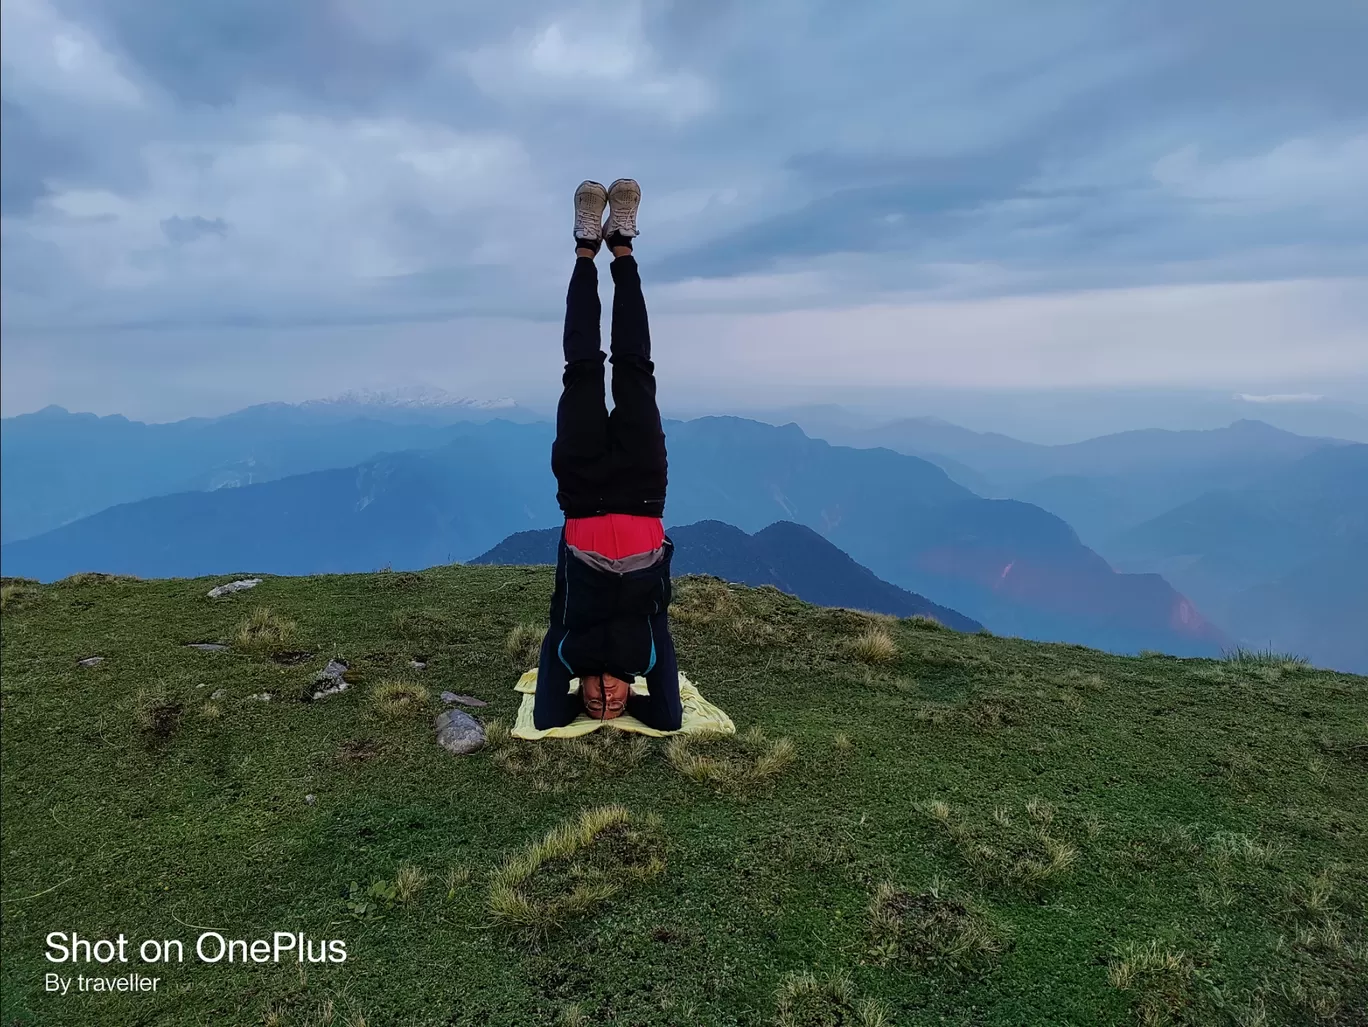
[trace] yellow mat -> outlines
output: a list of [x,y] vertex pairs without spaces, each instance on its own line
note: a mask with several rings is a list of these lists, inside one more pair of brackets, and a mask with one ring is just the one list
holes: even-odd
[[[696,686],[681,672],[679,676],[679,688],[683,711],[681,728],[674,732],[655,729],[628,714],[606,721],[593,719],[583,712],[568,725],[539,731],[534,725],[534,697],[538,673],[535,668],[523,674],[514,688],[524,695],[511,734],[520,739],[535,740],[547,737],[574,737],[584,735],[605,726],[655,737],[677,734],[700,734],[704,733],[735,734],[735,725],[727,714],[703,697]],[[634,693],[647,694],[645,677],[637,676],[632,686]],[[578,692],[579,678],[571,680],[571,692]]]

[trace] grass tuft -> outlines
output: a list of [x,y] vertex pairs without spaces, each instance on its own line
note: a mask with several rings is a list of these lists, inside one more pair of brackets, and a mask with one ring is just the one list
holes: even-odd
[[757,726],[741,736],[714,736],[676,735],[671,737],[665,748],[666,759],[677,771],[690,780],[724,793],[744,794],[770,784],[794,763],[796,752],[792,739],[785,737],[772,740]]
[[821,978],[809,973],[788,974],[781,982],[776,995],[776,1008],[773,1020],[774,1027],[836,1027],[846,1025],[853,1027],[892,1027],[886,1007],[875,1001],[857,999],[853,983],[848,975],[837,972]]
[[537,665],[543,640],[547,632],[547,626],[524,622],[516,625],[510,630],[505,641],[505,647],[515,669],[524,670]]
[[590,809],[550,830],[546,835],[508,858],[491,876],[486,905],[496,924],[513,930],[524,938],[541,939],[619,894],[626,887],[656,877],[665,870],[663,833],[659,819],[651,816],[637,822],[625,807],[616,804]]
[[471,879],[471,870],[469,866],[460,865],[449,868],[443,880],[446,891],[447,900],[454,898],[458,892],[466,887]]
[[1000,953],[1005,947],[1001,932],[985,914],[967,901],[947,895],[940,881],[933,881],[927,889],[914,894],[885,881],[878,886],[869,906],[870,931],[874,957],[878,962],[904,964],[917,969],[945,968],[960,971],[972,969]]
[[251,651],[271,650],[284,645],[293,639],[296,629],[295,623],[264,606],[257,606],[250,615],[239,623],[234,636],[236,644],[243,649]]
[[1223,650],[1222,659],[1226,664],[1241,668],[1265,668],[1289,671],[1305,669],[1310,666],[1310,661],[1305,657],[1294,653],[1274,651],[1270,648],[1260,649],[1240,647]]
[[180,726],[184,709],[184,704],[169,697],[164,688],[139,689],[134,706],[134,719],[139,730],[151,739],[163,740],[173,735]]
[[389,679],[379,683],[372,692],[372,701],[377,713],[383,718],[395,720],[420,715],[426,712],[429,695],[427,688],[420,684],[404,679]]
[[893,662],[898,656],[898,648],[893,638],[885,628],[874,626],[864,631],[849,643],[851,650],[857,659],[863,662],[873,664],[885,664]]
[[947,630],[943,623],[935,617],[928,615],[917,614],[908,618],[907,622],[914,628],[931,631],[942,631]]
[[412,904],[424,888],[428,880],[426,873],[419,867],[412,865],[405,865],[398,870],[395,880],[395,886],[396,898],[399,903],[406,905]]
[[1113,988],[1132,994],[1132,1007],[1140,1027],[1164,1027],[1171,1024],[1197,1024],[1194,993],[1194,964],[1186,954],[1168,950],[1158,940],[1145,943],[1127,945],[1110,961],[1108,979]]

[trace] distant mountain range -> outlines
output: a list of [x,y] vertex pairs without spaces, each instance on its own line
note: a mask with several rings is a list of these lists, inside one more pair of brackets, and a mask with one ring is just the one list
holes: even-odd
[[910,418],[871,428],[833,432],[830,440],[858,447],[881,446],[934,461],[955,480],[984,496],[1018,499],[1046,509],[1068,522],[1088,544],[1111,556],[1104,544],[1122,532],[1213,489],[1240,488],[1290,465],[1315,451],[1350,444],[1341,440],[1294,435],[1259,421],[1239,420],[1225,428],[1201,431],[1140,430],[1108,435],[1066,445],[1038,445],[998,434],[975,432],[931,418]]
[[175,492],[204,491],[261,483],[311,471],[350,467],[383,453],[437,447],[462,437],[463,426],[494,419],[515,420],[513,408],[465,402],[405,404],[401,397],[387,403],[352,395],[300,404],[264,404],[216,418],[193,418],[165,424],[146,424],[115,415],[74,414],[55,406],[4,420],[0,440],[0,541],[7,542],[36,535],[115,505]]
[[[771,585],[816,605],[856,609],[902,616],[927,615],[958,631],[973,632],[983,627],[976,621],[881,579],[808,527],[784,520],[751,535],[714,519],[667,528],[676,547],[671,568],[675,574],[707,574],[752,586]],[[477,564],[555,564],[561,528],[517,532],[471,562]]]
[[[1026,503],[981,499],[929,462],[883,449],[852,449],[809,438],[796,425],[780,428],[734,417],[668,423],[671,484],[667,515],[672,524],[716,519],[754,533],[781,519],[808,526],[886,581],[978,620],[999,633],[1083,643],[1121,652],[1149,648],[1187,654],[1214,654],[1229,639],[1158,575],[1117,574],[1060,519]],[[556,525],[559,519],[547,461],[553,428],[546,424],[517,425],[498,420],[443,427],[426,440],[448,440],[430,448],[383,454],[347,466],[210,492],[184,492],[125,503],[2,548],[5,572],[50,579],[88,568],[155,576],[250,570],[299,573],[423,566],[473,558],[518,530]],[[253,410],[241,414],[246,424],[266,438],[264,452],[280,451],[262,421],[281,425],[284,439],[301,416],[309,432],[318,428],[307,413]],[[358,447],[382,432],[366,421],[334,424],[334,436]],[[124,423],[116,431],[161,428]],[[184,426],[171,438],[198,438]],[[219,418],[209,435],[228,431]]]

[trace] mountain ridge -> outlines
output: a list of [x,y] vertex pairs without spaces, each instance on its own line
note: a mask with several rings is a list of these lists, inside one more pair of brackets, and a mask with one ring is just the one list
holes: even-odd
[[[781,428],[743,419],[720,417],[668,423],[671,492],[666,513],[672,524],[717,519],[752,534],[781,519],[809,526],[886,581],[998,630],[1044,640],[1090,642],[1122,652],[1150,648],[1191,655],[1216,653],[1227,639],[1159,578],[1117,574],[1058,517],[1025,504],[983,499],[951,480],[939,466],[885,449],[852,449],[809,438],[797,425]],[[210,493],[182,493],[108,510],[0,550],[12,571],[46,579],[92,568],[146,575],[205,573],[227,566],[293,573],[366,570],[387,565],[412,569],[476,556],[520,528],[548,527],[560,521],[547,460],[552,426],[495,421],[460,426],[458,438],[439,447],[401,452],[345,468]]]
[[[670,526],[666,530],[675,545],[672,568],[675,575],[706,574],[754,587],[768,584],[814,605],[849,608],[906,617],[919,615],[930,617],[955,630],[972,632],[983,629],[982,623],[885,581],[810,528],[781,520],[751,535],[719,520],[706,520],[691,524]],[[550,528],[518,532],[469,562],[474,565],[555,564],[561,528]]]

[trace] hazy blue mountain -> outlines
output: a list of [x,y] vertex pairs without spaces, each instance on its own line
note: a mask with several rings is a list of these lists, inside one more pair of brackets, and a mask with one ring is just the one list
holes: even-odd
[[1221,429],[1180,431],[1154,429],[1123,432],[1065,445],[1038,445],[995,433],[974,432],[933,418],[913,418],[859,431],[836,433],[845,444],[883,446],[941,464],[952,477],[988,497],[1019,499],[1045,509],[1067,521],[1087,544],[1097,548],[1124,531],[1215,488],[1241,488],[1320,449],[1344,445],[1344,440],[1299,436],[1253,420],[1241,420]]
[[490,420],[485,409],[456,403],[444,406],[362,403],[363,396],[335,401],[260,405],[217,418],[194,418],[163,424],[146,424],[115,415],[74,414],[56,406],[4,420],[0,436],[0,541],[29,537],[114,505],[180,491],[209,490],[258,483],[316,470],[349,467],[384,452],[436,447],[461,436],[466,419]]
[[1240,420],[1220,429],[1178,431],[1151,429],[1122,432],[1064,445],[1038,445],[995,433],[978,433],[932,418],[912,418],[857,432],[843,440],[846,444],[881,446],[916,455],[935,453],[954,458],[1011,489],[1052,476],[1119,476],[1154,473],[1171,474],[1209,473],[1213,468],[1245,473],[1294,460],[1342,440],[1295,435],[1257,420]]
[[[974,389],[875,387],[864,389],[824,389],[827,404],[789,405],[787,410],[757,411],[745,415],[779,424],[791,420],[824,439],[826,427],[869,427],[917,415],[1041,444],[1062,444],[1139,429],[1206,430],[1221,428],[1241,419],[1257,419],[1292,433],[1368,443],[1368,375],[1342,377],[1315,385],[1307,382],[1283,395],[1252,395],[1240,392],[1158,388]],[[721,412],[699,408],[691,416]]]
[[980,620],[994,630],[1043,639],[1082,639],[1115,651],[1151,648],[1190,652],[1212,652],[1224,638],[1195,608],[1157,576],[1116,575],[1099,555],[1084,547],[1068,525],[1047,512],[1020,502],[982,500],[930,463],[882,449],[851,449],[808,438],[795,424],[777,428],[731,418],[702,418],[672,428],[670,438],[672,469],[671,520],[684,523],[711,517],[755,532],[778,517],[809,526],[884,579]]
[[1245,643],[1295,650],[1326,664],[1348,670],[1368,670],[1368,578],[1359,572],[1368,560],[1368,445],[1352,444],[1319,449],[1241,489],[1216,489],[1125,532],[1107,544],[1106,551],[1120,567],[1162,573]]
[[[842,607],[904,616],[929,615],[958,631],[978,631],[982,624],[883,580],[808,527],[782,520],[752,535],[719,521],[710,520],[667,528],[676,547],[671,569],[677,574],[707,574],[752,586],[771,585],[816,605]],[[560,527],[515,533],[471,562],[481,564],[536,564],[555,563]]]
[[[792,520],[818,532],[884,580],[950,607],[1003,633],[1081,642],[1115,650],[1150,648],[1186,653],[1215,653],[1225,637],[1158,576],[1117,574],[1058,518],[1026,503],[982,500],[928,462],[882,449],[851,449],[808,438],[795,424],[780,428],[735,418],[706,418],[668,425],[671,487],[667,515],[671,524],[717,519],[754,533],[778,520]],[[320,472],[232,490],[172,495],[120,506],[3,548],[6,572],[48,579],[91,568],[150,576],[252,570],[284,573],[420,566],[475,557],[517,529],[553,526],[558,520],[548,462],[550,425],[464,425],[461,438],[437,449],[388,455],[350,469]]]
[[122,504],[31,539],[9,543],[2,548],[5,574],[26,574],[50,580],[83,568],[150,577],[181,576],[254,569],[289,574],[369,570],[389,565],[408,569],[453,562],[485,549],[520,525],[545,525],[556,520],[555,485],[548,466],[550,428],[493,422],[442,448],[388,454],[358,466],[289,476],[272,482],[209,492],[185,492]]

